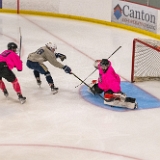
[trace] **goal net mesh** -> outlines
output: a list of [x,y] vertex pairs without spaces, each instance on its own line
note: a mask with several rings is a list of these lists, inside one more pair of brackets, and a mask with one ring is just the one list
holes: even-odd
[[131,81],[132,82],[148,81],[155,80],[160,80],[160,41],[156,40],[146,39],[134,39],[133,41],[133,45],[132,62]]

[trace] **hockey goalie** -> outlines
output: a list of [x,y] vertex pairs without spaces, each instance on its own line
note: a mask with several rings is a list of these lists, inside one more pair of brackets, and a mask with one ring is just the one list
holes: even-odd
[[89,86],[89,90],[94,94],[99,94],[104,93],[104,104],[106,104],[113,107],[122,107],[131,109],[135,109],[139,107],[138,106],[135,98],[129,97],[126,96],[121,90],[120,82],[120,78],[113,68],[110,61],[107,59],[104,59],[100,60],[96,60],[94,64],[94,67],[98,69],[99,73],[99,75],[98,80],[93,80],[91,84]]

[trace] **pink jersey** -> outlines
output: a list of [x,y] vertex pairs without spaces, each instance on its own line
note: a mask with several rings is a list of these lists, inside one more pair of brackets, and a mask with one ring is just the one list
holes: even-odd
[[98,67],[99,73],[98,83],[99,89],[100,87],[103,91],[104,89],[104,92],[110,89],[111,90],[114,92],[119,92],[121,91],[120,82],[120,78],[118,74],[116,74],[116,73],[111,65],[111,63],[109,60],[109,66],[106,72],[104,73],[99,63]]
[[10,50],[7,50],[3,51],[0,55],[0,62],[6,62],[7,65],[10,70],[12,70],[14,67],[17,68],[18,71],[22,71],[22,61],[21,61],[19,56],[14,51]]

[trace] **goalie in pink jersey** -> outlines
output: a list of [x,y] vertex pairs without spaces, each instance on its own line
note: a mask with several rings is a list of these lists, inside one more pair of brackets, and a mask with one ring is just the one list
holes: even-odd
[[104,92],[104,95],[105,99],[111,100],[115,97],[113,97],[113,93],[122,93],[121,90],[120,82],[120,78],[118,74],[115,71],[112,66],[110,61],[106,59],[101,59],[103,60],[96,60],[94,65],[98,70],[99,71],[98,84],[97,81],[92,82],[92,84],[90,90],[91,90],[93,94],[102,94],[100,93]]
[[4,83],[2,79],[3,78],[5,78],[7,81],[12,83],[14,89],[18,96],[19,101],[22,103],[24,103],[26,99],[26,97],[23,97],[22,94],[19,82],[15,75],[12,71],[13,68],[17,68],[18,71],[22,71],[22,62],[16,52],[17,48],[17,45],[13,42],[11,42],[7,44],[8,49],[4,51],[0,54],[0,88],[3,92],[6,97],[8,96],[8,92]]
[[112,106],[123,107],[131,109],[135,109],[138,108],[138,103],[137,103],[135,98],[129,97],[128,97],[122,92],[121,91],[121,85],[120,77],[115,71],[112,66],[110,61],[106,59],[101,59],[103,60],[96,60],[94,66],[98,69],[99,73],[98,83],[97,80],[92,81],[92,83],[89,88],[93,94],[100,94],[104,92],[104,104],[106,104]]

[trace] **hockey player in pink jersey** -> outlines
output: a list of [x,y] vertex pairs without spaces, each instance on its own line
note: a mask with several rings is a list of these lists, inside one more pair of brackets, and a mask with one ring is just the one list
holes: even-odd
[[13,68],[15,68],[19,71],[22,71],[22,62],[16,52],[17,48],[17,45],[13,42],[11,42],[7,44],[8,50],[3,51],[0,55],[0,88],[3,92],[6,97],[8,96],[8,92],[4,83],[2,79],[3,78],[5,78],[7,81],[12,83],[14,89],[18,96],[19,101],[22,103],[24,103],[26,99],[26,97],[23,97],[22,94],[20,85],[17,78],[13,72],[12,71]]
[[120,79],[119,75],[116,73],[112,66],[110,61],[106,59],[101,59],[103,60],[96,60],[94,65],[95,67],[96,68],[97,68],[99,72],[98,83],[95,83],[92,87],[92,91],[95,95],[97,93],[99,94],[103,92],[104,92],[104,95],[108,95],[109,94],[113,95],[113,93],[119,93],[121,92]]
[[131,109],[136,109],[138,106],[135,98],[129,97],[128,97],[122,92],[121,91],[121,85],[120,77],[115,71],[112,66],[110,61],[106,59],[101,59],[103,60],[96,60],[94,66],[98,69],[99,73],[98,83],[97,81],[92,82],[91,86],[90,84],[90,89],[93,94],[100,94],[104,92],[104,104],[109,104],[107,105],[114,106],[123,107]]

